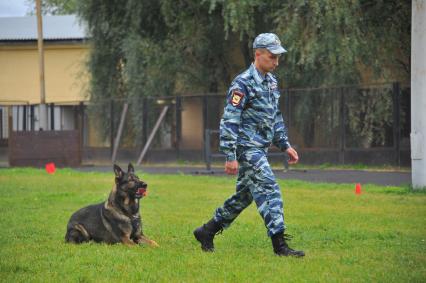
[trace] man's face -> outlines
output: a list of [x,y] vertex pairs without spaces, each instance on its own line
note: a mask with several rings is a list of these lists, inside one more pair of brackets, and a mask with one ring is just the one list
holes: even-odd
[[256,58],[256,66],[260,71],[264,73],[271,72],[279,65],[279,61],[280,55],[276,55],[272,53],[265,49],[258,49],[255,54]]

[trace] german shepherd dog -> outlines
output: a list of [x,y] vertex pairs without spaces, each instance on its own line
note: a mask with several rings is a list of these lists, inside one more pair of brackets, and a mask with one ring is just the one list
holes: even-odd
[[139,179],[135,174],[133,165],[129,163],[127,174],[118,166],[114,164],[115,180],[115,184],[107,200],[101,203],[85,207],[75,212],[71,217],[68,223],[65,238],[65,242],[76,243],[81,243],[90,241],[101,242],[112,244],[121,242],[129,246],[141,243],[146,243],[152,246],[159,246],[156,242],[143,235],[141,217],[139,211],[139,202],[142,197],[146,195],[147,184]]

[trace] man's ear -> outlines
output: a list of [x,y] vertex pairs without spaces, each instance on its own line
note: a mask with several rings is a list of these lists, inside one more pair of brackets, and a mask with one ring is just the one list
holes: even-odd
[[256,59],[261,53],[262,52],[258,49],[256,49],[254,53],[254,58]]
[[134,173],[134,168],[132,164],[130,162],[128,165],[128,173]]
[[114,172],[117,179],[121,179],[123,177],[124,173],[120,167],[118,165],[114,164]]

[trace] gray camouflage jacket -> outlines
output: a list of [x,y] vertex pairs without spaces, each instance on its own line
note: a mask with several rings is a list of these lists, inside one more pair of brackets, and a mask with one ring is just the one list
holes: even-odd
[[231,161],[236,160],[236,150],[237,146],[247,148],[255,147],[262,148],[267,148],[272,143],[283,151],[290,147],[287,135],[287,129],[284,124],[281,112],[279,108],[279,102],[280,94],[276,78],[271,73],[267,73],[264,77],[257,70],[253,63],[249,68],[234,79],[228,91],[223,116],[220,123],[220,151],[226,155],[226,160]]

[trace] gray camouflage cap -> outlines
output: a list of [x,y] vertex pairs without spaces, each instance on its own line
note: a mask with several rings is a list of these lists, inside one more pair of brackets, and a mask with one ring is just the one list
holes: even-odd
[[261,48],[265,48],[274,54],[281,54],[287,52],[281,45],[281,42],[276,34],[272,33],[263,33],[258,35],[255,39],[253,43],[253,49]]

